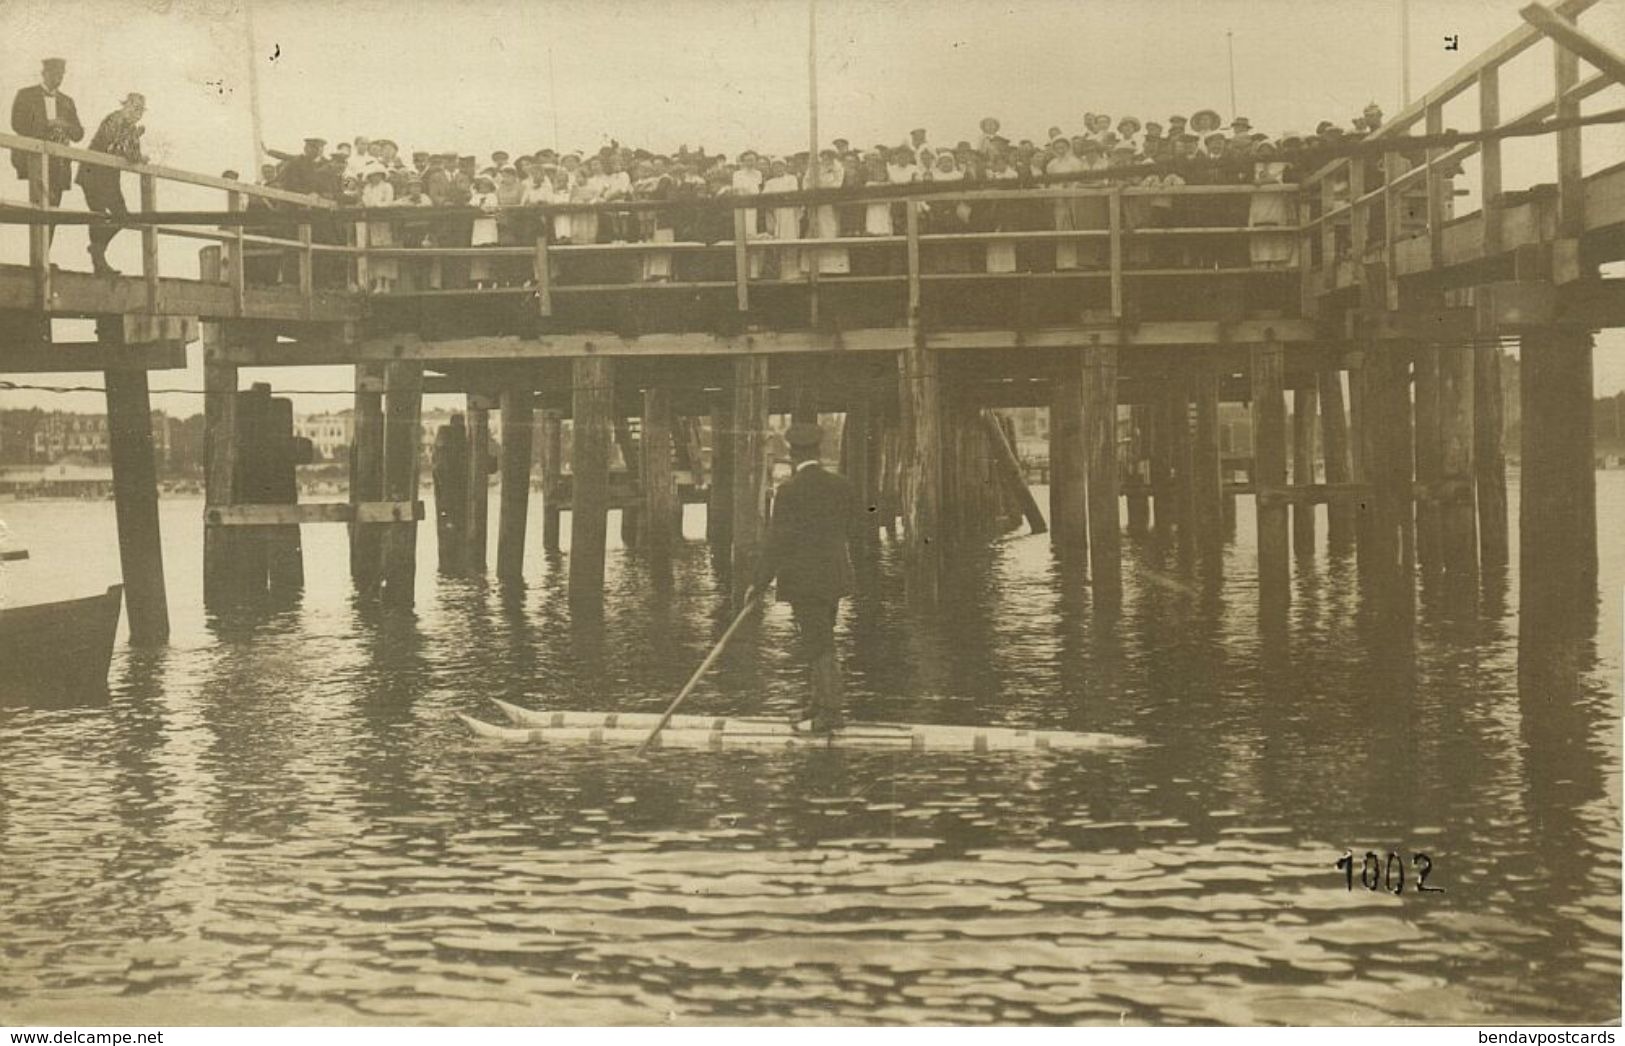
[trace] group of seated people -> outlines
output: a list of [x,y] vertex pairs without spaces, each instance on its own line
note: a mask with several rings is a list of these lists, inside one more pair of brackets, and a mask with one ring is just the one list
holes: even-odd
[[[559,245],[645,242],[722,243],[736,235],[735,208],[703,205],[705,201],[762,195],[762,206],[741,210],[746,238],[756,241],[896,237],[905,232],[907,205],[899,199],[873,200],[873,187],[923,183],[939,194],[950,184],[968,189],[1069,185],[1144,187],[1290,184],[1334,155],[1342,144],[1380,128],[1382,112],[1372,103],[1347,131],[1326,120],[1311,134],[1254,132],[1245,116],[1225,123],[1211,108],[1159,122],[1090,113],[1080,134],[1050,127],[1046,145],[1005,137],[996,118],[981,120],[979,139],[937,148],[919,128],[902,145],[877,144],[866,150],[838,138],[817,154],[768,156],[749,148],[731,157],[685,146],[670,155],[610,143],[591,155],[544,148],[523,156],[497,150],[483,165],[476,156],[419,151],[406,158],[391,139],[359,137],[328,152],[324,139],[307,139],[301,155],[266,151],[280,161],[262,168],[260,183],[360,207],[474,207],[484,214],[364,223],[369,247],[533,246],[541,235]],[[1102,268],[1107,260],[1108,199],[1099,193],[1073,197],[958,200],[926,196],[917,202],[919,230],[926,234],[1092,230],[1101,235],[1039,241],[990,237],[928,244],[921,265],[932,272],[1006,272]],[[1125,260],[1130,268],[1290,268],[1298,255],[1296,194],[1281,191],[1206,196],[1133,192],[1123,197],[1120,221],[1124,231],[1210,227],[1289,230],[1238,237],[1129,237]],[[523,286],[535,277],[529,260],[514,255],[447,265],[375,256],[366,270],[369,290],[388,293],[404,281],[410,289]],[[897,274],[902,254],[893,246],[765,246],[748,254],[752,278],[802,279],[811,268],[825,274]],[[734,260],[723,252],[641,251],[635,259],[574,258],[562,263],[562,277],[605,282],[730,279]],[[869,192],[871,199],[844,202],[839,191],[814,200],[773,197],[812,189]],[[661,201],[672,206],[614,208],[616,202]],[[535,206],[578,205],[544,213]]]

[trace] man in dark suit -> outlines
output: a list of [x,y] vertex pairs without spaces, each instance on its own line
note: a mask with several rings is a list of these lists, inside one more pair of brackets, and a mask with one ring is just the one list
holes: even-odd
[[765,553],[755,581],[759,591],[777,579],[777,600],[790,603],[812,679],[812,703],[805,716],[797,716],[796,729],[827,734],[843,726],[842,684],[834,646],[834,628],[840,599],[853,591],[854,575],[848,544],[853,515],[853,490],[847,479],[823,469],[818,458],[822,432],[816,423],[793,423],[786,435],[795,472],[776,492]]
[[[40,139],[58,144],[71,144],[81,140],[85,133],[72,99],[59,89],[65,75],[66,60],[48,57],[42,64],[41,83],[22,88],[15,95],[11,120],[14,134]],[[71,180],[72,164],[68,159],[51,158],[50,163],[50,205],[57,208]],[[18,179],[29,180],[30,158],[37,154],[13,149],[11,160]]]

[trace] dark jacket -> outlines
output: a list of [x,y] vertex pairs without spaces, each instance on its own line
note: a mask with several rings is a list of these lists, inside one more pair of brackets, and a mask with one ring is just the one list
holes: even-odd
[[[20,89],[15,96],[11,119],[12,130],[17,135],[69,144],[80,141],[85,133],[72,99],[60,90],[56,92],[58,120],[64,124],[63,134],[53,137],[48,125],[43,85],[36,84]],[[51,165],[52,185],[63,189],[70,184],[72,161],[53,158]],[[28,175],[28,153],[14,150],[10,159],[18,178],[27,180]]]
[[834,601],[852,592],[855,580],[848,544],[854,509],[853,487],[847,480],[816,465],[798,471],[776,490],[766,549],[756,580],[759,588],[777,579],[777,599],[781,602],[812,600]]

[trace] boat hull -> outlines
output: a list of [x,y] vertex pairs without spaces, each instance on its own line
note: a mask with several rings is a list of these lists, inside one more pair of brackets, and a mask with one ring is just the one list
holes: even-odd
[[0,696],[18,700],[88,695],[104,691],[122,604],[122,585],[112,585],[101,595],[52,603],[0,609]]
[[[658,734],[653,747],[721,749],[728,748],[838,748],[968,752],[1069,750],[1082,751],[1130,748],[1142,744],[1137,739],[1108,734],[995,727],[884,723],[852,723],[829,735],[798,733],[784,720],[754,717],[716,717],[677,715]],[[496,700],[511,725],[495,725],[464,715],[457,716],[477,738],[508,743],[534,743],[641,744],[661,719],[658,713],[612,713],[569,711],[537,711]]]

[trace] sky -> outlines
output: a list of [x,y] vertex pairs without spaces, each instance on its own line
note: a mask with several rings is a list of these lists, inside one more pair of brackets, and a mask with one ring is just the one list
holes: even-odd
[[[250,65],[258,72],[264,140],[294,151],[303,137],[388,136],[411,149],[530,152],[545,146],[594,149],[611,139],[667,151],[684,144],[733,153],[746,146],[780,152],[807,148],[808,118],[807,0],[343,0],[253,0],[253,48],[243,0],[0,0],[0,92],[33,83],[42,56],[68,59],[67,89],[90,128],[131,89],[148,96],[146,148],[157,163],[209,172],[253,169]],[[1153,118],[1210,107],[1230,115],[1229,50],[1234,49],[1236,111],[1264,131],[1309,130],[1322,118],[1345,123],[1373,99],[1391,114],[1401,107],[1399,0],[817,0],[820,139],[846,138],[859,145],[897,141],[919,125],[937,142],[974,138],[980,117],[996,115],[1011,136],[1040,138],[1051,124],[1075,130],[1085,110]],[[1518,25],[1518,0],[1411,0],[1412,86],[1417,95]],[[1516,113],[1550,93],[1550,50],[1540,45],[1503,74],[1504,112]],[[1508,187],[1551,178],[1549,145],[1507,146]],[[1598,339],[1598,394],[1625,390],[1625,336],[1616,331]],[[1625,132],[1617,127],[1585,132],[1586,167],[1594,170],[1625,156]],[[1584,22],[1602,40],[1625,40],[1625,0],[1606,0]],[[100,410],[99,397],[10,393],[0,403]],[[344,388],[349,378],[329,370],[278,374],[277,384]],[[1471,92],[1446,111],[1447,126],[1473,127],[1476,105]],[[155,376],[154,387],[201,386],[197,367]],[[1588,102],[1587,113],[1625,105],[1625,88],[1615,87]],[[25,241],[12,229],[0,231],[0,258],[18,260]],[[71,268],[84,261],[73,229],[56,248]],[[161,407],[191,413],[195,398],[156,398]],[[113,251],[133,265],[134,236],[125,235]],[[21,187],[0,167],[0,194],[17,195]],[[176,244],[179,268],[195,265],[195,249]]]

